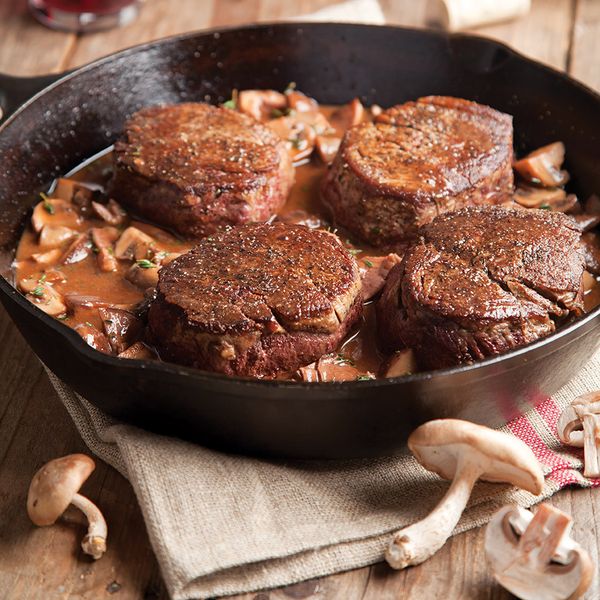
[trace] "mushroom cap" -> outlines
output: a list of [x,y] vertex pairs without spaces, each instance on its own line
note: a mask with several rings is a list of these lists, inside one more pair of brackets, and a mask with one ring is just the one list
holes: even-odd
[[509,483],[537,495],[542,492],[544,479],[540,465],[530,448],[522,441],[508,434],[469,422],[455,419],[440,419],[427,422],[413,431],[408,440],[408,446],[422,466],[448,480],[453,479],[459,466],[466,462],[477,465],[481,470],[480,480]]
[[95,468],[95,462],[88,456],[81,454],[72,454],[50,461],[36,472],[30,484],[27,501],[27,508],[28,514],[33,523],[39,526],[52,525],[60,515],[66,510],[72,499]]
[[600,414],[600,391],[589,392],[576,398],[568,405],[563,410],[558,420],[557,429],[560,440],[565,444],[578,447],[584,447],[583,416],[585,413]]
[[496,512],[486,527],[484,547],[487,559],[498,582],[517,597],[526,600],[559,600],[579,598],[590,586],[594,573],[595,567],[588,553],[569,536],[571,518],[554,507],[543,505],[537,510],[551,517],[539,520],[534,532],[527,538],[529,528],[534,526],[534,516],[530,511],[515,505],[507,505]]

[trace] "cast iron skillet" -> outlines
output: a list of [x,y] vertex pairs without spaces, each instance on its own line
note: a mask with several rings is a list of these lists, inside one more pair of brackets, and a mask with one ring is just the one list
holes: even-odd
[[[342,103],[358,95],[366,102],[386,106],[429,94],[454,95],[482,102],[514,115],[517,150],[522,152],[559,139],[565,142],[574,191],[582,196],[599,191],[600,97],[568,77],[525,58],[501,44],[476,37],[410,29],[339,24],[277,24],[184,35],[140,46],[102,59],[60,79],[33,97],[0,127],[0,265],[6,278],[0,278],[0,299],[31,347],[53,372],[97,406],[115,417],[150,429],[173,434],[232,451],[279,457],[328,458],[391,454],[402,450],[409,431],[428,418],[456,416],[495,426],[530,408],[572,378],[600,344],[600,308],[548,338],[507,354],[467,366],[387,380],[323,384],[305,384],[237,379],[157,362],[120,360],[91,350],[76,333],[31,305],[9,284],[9,268],[17,241],[37,192],[46,188],[55,176],[63,174],[113,142],[128,115],[146,105],[194,100],[217,102],[229,98],[232,88],[284,88],[290,80],[323,103]],[[0,81],[5,112],[9,112],[51,79],[22,80],[4,77]]]

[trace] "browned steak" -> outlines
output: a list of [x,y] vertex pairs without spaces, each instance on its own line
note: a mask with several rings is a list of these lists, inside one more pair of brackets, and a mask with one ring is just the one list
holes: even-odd
[[575,221],[563,213],[540,210],[519,210],[494,207],[472,207],[440,216],[422,228],[420,239],[407,252],[401,264],[392,270],[377,306],[379,340],[388,351],[412,346],[423,368],[436,368],[472,361],[504,352],[537,339],[554,331],[557,323],[572,314],[579,315],[583,310],[583,284],[584,259],[580,244],[580,232]]
[[160,270],[157,298],[149,310],[149,326],[163,357],[170,361],[228,374],[261,377],[296,369],[334,350],[360,316],[362,307],[360,275],[357,264],[333,234],[301,226],[276,222],[271,224],[251,224],[240,226],[204,239],[193,249]]
[[390,108],[377,117],[373,123],[363,123],[348,130],[323,186],[323,200],[332,213],[336,223],[345,227],[357,236],[375,246],[393,246],[415,237],[418,227],[429,222],[438,214],[477,204],[510,204],[513,186],[512,155],[512,118],[489,107],[458,98],[431,96]]
[[292,164],[284,143],[269,128],[238,112],[201,103],[186,103],[177,105],[146,108],[134,114],[126,124],[122,135],[115,145],[114,160],[115,173],[110,190],[111,195],[140,215],[191,238],[202,238],[224,226],[266,220],[284,204],[294,177]]

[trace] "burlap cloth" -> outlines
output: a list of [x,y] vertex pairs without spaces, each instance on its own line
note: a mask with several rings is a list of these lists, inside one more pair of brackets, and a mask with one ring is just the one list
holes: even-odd
[[[167,588],[174,599],[215,597],[283,585],[380,562],[391,532],[425,516],[447,489],[448,484],[421,468],[412,457],[336,462],[275,462],[228,455],[182,441],[153,434],[115,422],[48,373],[53,384],[90,450],[128,478],[136,493]],[[593,485],[581,475],[581,452],[561,447],[556,435],[556,420],[561,408],[578,394],[600,388],[600,353],[592,359],[573,382],[525,416],[509,424],[505,430],[526,441],[542,463],[547,477],[543,494],[539,498],[503,485],[478,484],[455,534],[486,523],[498,507],[511,501],[528,507],[569,484]],[[382,11],[374,0],[357,0],[301,18],[383,23]]]
[[[444,493],[448,484],[421,468],[411,456],[379,459],[326,462],[276,462],[229,455],[118,423],[105,415],[50,374],[50,379],[90,450],[122,473],[133,484],[167,588],[174,599],[205,598],[284,585],[381,561],[389,533],[424,516]],[[539,497],[498,484],[478,484],[455,533],[485,524],[497,508],[511,501],[528,507],[569,484],[592,485],[581,474],[581,451],[562,447],[556,436],[556,420],[561,408],[578,394],[600,388],[600,352],[582,370],[576,379],[527,415],[512,422],[504,429],[527,442],[543,465],[546,476],[545,492]]]

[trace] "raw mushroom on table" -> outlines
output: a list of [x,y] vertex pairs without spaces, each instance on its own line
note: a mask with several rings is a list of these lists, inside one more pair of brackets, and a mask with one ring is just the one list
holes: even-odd
[[570,537],[572,518],[551,505],[541,504],[534,513],[517,506],[506,506],[497,511],[487,526],[485,534],[485,548],[486,556],[496,579],[505,588],[523,600],[562,600],[579,598],[588,588],[594,575],[594,566],[588,553]]
[[453,481],[444,497],[427,517],[395,533],[386,552],[386,560],[395,570],[422,563],[429,558],[443,546],[458,522],[466,506],[475,482],[480,479],[490,482],[509,483],[537,495],[541,493],[544,479],[541,467],[530,448],[522,441],[508,434],[469,422],[453,419],[440,419],[425,423],[412,432],[408,440],[408,446],[420,464],[444,478]]
[[590,478],[600,478],[600,391],[595,391],[580,396],[574,400],[562,411],[557,424],[558,433],[561,440],[566,445],[584,448],[584,476]]
[[34,476],[30,484],[27,501],[27,511],[30,518],[35,525],[42,526],[52,525],[65,511],[71,503],[84,513],[88,521],[88,531],[81,543],[83,551],[95,559],[99,559],[106,552],[107,527],[104,517],[96,505],[78,492],[95,468],[95,462],[88,456],[81,454],[73,454],[52,460],[39,469]]

